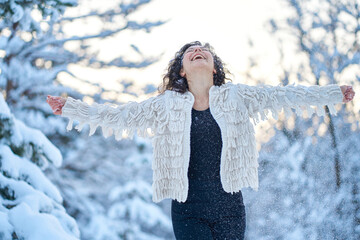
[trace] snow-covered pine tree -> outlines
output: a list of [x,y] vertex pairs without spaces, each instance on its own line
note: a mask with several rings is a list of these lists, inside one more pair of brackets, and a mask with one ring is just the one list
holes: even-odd
[[58,95],[65,92],[78,97],[81,96],[69,88],[59,85],[56,78],[59,73],[66,70],[67,64],[76,60],[76,55],[64,49],[63,46],[67,39],[56,39],[54,25],[61,14],[63,14],[66,8],[72,6],[76,6],[78,0],[54,1],[42,1],[38,0],[32,1],[21,0],[17,1],[12,0],[10,1],[1,1],[0,6],[0,49],[1,53],[0,58],[0,66],[1,70],[0,79],[0,89],[2,89],[7,103],[14,114],[28,125],[41,129],[47,134],[64,133],[63,127],[65,123],[52,115],[45,101],[46,94],[51,94]]
[[[128,46],[139,59],[131,62],[122,56],[118,56],[113,59],[106,61],[98,57],[98,53],[91,49],[91,40],[98,40],[97,44],[110,37],[114,37],[126,30],[131,31],[149,31],[154,27],[161,25],[162,21],[154,22],[146,21],[142,22],[132,21],[128,18],[140,7],[150,2],[150,0],[130,1],[113,1],[108,8],[96,9],[91,9],[88,1],[79,1],[83,8],[88,10],[81,16],[71,16],[63,17],[67,8],[77,6],[79,0],[36,0],[32,1],[22,0],[0,1],[0,89],[5,91],[5,99],[13,113],[28,125],[42,130],[51,139],[65,138],[63,142],[67,142],[69,135],[65,135],[65,124],[64,120],[53,115],[47,104],[44,100],[48,94],[53,95],[68,95],[82,99],[84,95],[90,95],[96,102],[101,102],[102,95],[106,90],[101,85],[77,78],[75,74],[69,70],[69,64],[78,64],[94,68],[116,67],[123,68],[141,68],[149,65],[156,61],[157,57],[144,57],[136,46]],[[68,74],[78,81],[80,85],[95,88],[96,94],[90,94],[82,91],[83,95],[65,86],[58,80],[61,73]],[[98,20],[100,27],[91,28],[92,32],[86,32],[82,35],[77,32],[68,33],[64,28],[70,29],[80,22],[85,22],[89,19]]]
[[[358,112],[354,111],[354,103],[350,103],[341,108],[337,116],[313,117],[308,120],[299,118],[273,123],[275,135],[269,142],[263,145],[260,155],[260,189],[258,193],[248,193],[250,214],[248,233],[250,239],[360,239],[359,216],[359,173],[360,159],[358,153],[360,149],[356,143],[359,139]],[[360,6],[357,1],[347,0],[340,1],[330,0],[287,0],[282,2],[289,7],[290,13],[286,20],[274,19],[270,21],[272,35],[278,37],[281,60],[279,64],[283,70],[282,83],[287,85],[290,79],[296,79],[302,84],[320,85],[333,84],[347,84],[357,86],[360,74],[359,61],[360,63]],[[294,59],[294,54],[302,60],[300,62],[287,59]],[[284,52],[283,49],[296,49],[296,52]]]
[[[98,57],[97,53],[92,50],[94,41],[100,46],[102,40],[116,36],[124,31],[149,31],[153,28],[163,23],[146,21],[140,22],[128,19],[139,9],[151,0],[111,1],[79,1],[75,0],[57,1],[32,1],[15,1],[4,1],[0,3],[0,29],[1,33],[0,42],[0,88],[4,93],[9,106],[17,117],[32,126],[41,129],[52,141],[56,142],[64,155],[64,163],[60,169],[51,167],[47,170],[51,179],[60,189],[64,198],[64,204],[69,213],[77,220],[83,239],[90,239],[94,237],[87,233],[94,231],[93,224],[98,216],[103,216],[104,221],[99,222],[97,235],[97,239],[106,239],[110,235],[117,239],[124,239],[128,234],[117,235],[100,229],[113,229],[120,226],[113,224],[107,213],[112,202],[107,200],[109,191],[114,187],[126,185],[136,175],[139,180],[151,181],[151,164],[136,164],[128,167],[124,162],[132,152],[138,153],[144,144],[133,141],[116,142],[110,139],[106,140],[97,134],[90,138],[74,133],[65,133],[66,126],[65,119],[53,115],[45,100],[47,95],[69,95],[81,100],[86,94],[98,102],[104,102],[101,98],[106,90],[102,85],[93,83],[77,77],[69,68],[72,63],[93,68],[117,67],[122,68],[138,68],[145,67],[154,62],[156,58],[144,56],[137,46],[129,46],[138,60],[130,61],[121,55],[106,61]],[[80,93],[63,85],[59,78],[60,73],[72,75],[80,87],[91,86],[96,89],[96,94],[92,95],[84,92]],[[143,222],[139,222],[133,228],[140,229],[149,236],[153,233],[166,239],[171,232],[166,224],[160,225],[156,228],[149,230],[142,227]],[[92,32],[81,35],[77,32],[65,31],[75,25],[94,19],[100,24],[95,28],[91,28]],[[65,10],[78,4],[79,14],[66,14]],[[125,224],[126,219],[116,218],[116,224]],[[153,209],[157,205],[147,201],[149,208]],[[128,82],[124,86],[124,92],[129,93]],[[91,7],[92,3],[95,3],[101,7]],[[113,204],[121,202],[117,199]],[[120,39],[118,44],[122,44]]]
[[12,115],[1,93],[0,96],[0,207],[0,239],[8,240],[13,239],[29,239],[38,240],[42,239],[63,240],[72,240],[79,239],[79,231],[75,220],[67,214],[62,204],[62,198],[58,190],[45,175],[43,171],[51,164],[56,166],[60,166],[62,162],[62,157],[60,151],[38,130],[28,127]]

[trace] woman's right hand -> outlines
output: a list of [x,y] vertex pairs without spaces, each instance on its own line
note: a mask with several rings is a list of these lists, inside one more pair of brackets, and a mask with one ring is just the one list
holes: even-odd
[[48,95],[47,98],[46,102],[49,104],[52,109],[54,114],[57,115],[61,115],[62,113],[62,109],[65,104],[66,100],[65,98],[56,96],[52,96]]

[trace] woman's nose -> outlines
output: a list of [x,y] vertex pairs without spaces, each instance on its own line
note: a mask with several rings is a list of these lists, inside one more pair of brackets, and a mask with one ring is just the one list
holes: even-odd
[[198,51],[202,51],[201,47],[195,47],[194,50],[194,52]]

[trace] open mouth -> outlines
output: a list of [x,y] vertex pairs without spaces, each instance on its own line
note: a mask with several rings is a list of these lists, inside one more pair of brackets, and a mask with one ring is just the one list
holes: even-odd
[[191,60],[192,61],[203,59],[205,59],[205,57],[200,54],[196,54],[196,56],[195,54]]

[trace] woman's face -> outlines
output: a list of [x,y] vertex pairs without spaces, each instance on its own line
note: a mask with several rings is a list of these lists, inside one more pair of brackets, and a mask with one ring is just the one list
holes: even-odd
[[183,77],[196,71],[204,71],[212,73],[215,73],[214,62],[213,56],[207,47],[196,45],[190,47],[184,52],[183,59],[183,66],[181,70],[180,75]]

